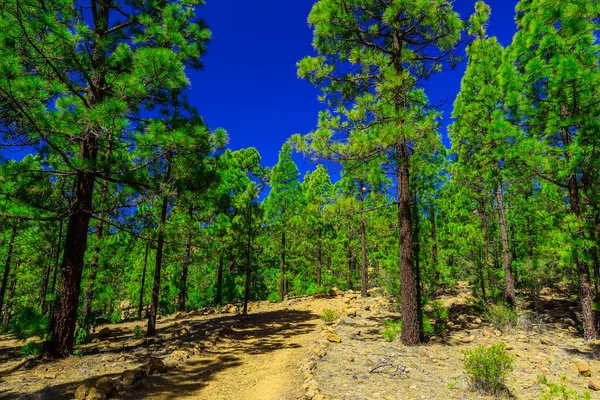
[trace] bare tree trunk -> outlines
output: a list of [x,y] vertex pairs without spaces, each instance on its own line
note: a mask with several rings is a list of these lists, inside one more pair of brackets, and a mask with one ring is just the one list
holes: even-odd
[[13,302],[16,290],[17,278],[17,271],[19,267],[20,263],[20,259],[17,258],[14,268],[11,275],[11,284],[8,293],[7,299],[4,305],[3,314],[3,321],[2,325],[3,329],[3,332],[7,332],[12,314],[13,308]]
[[[598,337],[596,322],[596,316],[593,309],[593,301],[594,297],[591,285],[589,266],[579,253],[579,249],[575,249],[575,260],[579,277],[580,305],[581,305],[584,333],[584,340],[596,340]],[[575,171],[572,171],[568,179],[569,202],[572,212],[577,218],[579,227],[575,235],[575,239],[584,238],[584,228],[582,218],[578,179]],[[561,138],[565,149],[571,144],[571,135],[568,127],[561,128]],[[564,120],[568,116],[565,104],[561,106],[561,116]],[[572,155],[566,150],[564,151],[565,159],[568,166]]]
[[248,217],[248,233],[246,255],[246,275],[245,284],[244,301],[242,314],[247,314],[247,308],[249,300],[250,294],[251,272],[251,250],[252,228],[252,218],[251,213]]
[[320,288],[322,285],[322,228],[320,223],[319,222],[318,235],[317,260],[317,286]]
[[487,298],[485,286],[485,278],[484,280],[485,273],[489,268],[489,241],[488,234],[487,213],[485,210],[485,203],[482,199],[480,202],[480,208],[479,212],[482,226],[482,232],[484,241],[483,246],[483,258],[479,273],[479,278],[483,299],[485,301],[487,301]]
[[191,248],[191,240],[192,236],[191,232],[187,234],[185,251],[180,281],[180,290],[178,296],[178,308],[180,312],[185,312],[186,308],[187,284],[187,279]]
[[[368,283],[368,263],[367,259],[366,236],[366,224],[364,212],[361,212],[361,251],[362,255],[361,272],[361,297],[367,297],[368,293],[367,289]],[[361,210],[364,211],[364,207],[365,193],[366,189],[361,181]]]
[[498,210],[502,243],[503,263],[505,278],[505,299],[509,306],[514,307],[516,303],[516,299],[514,281],[512,267],[512,259],[509,244],[507,223],[501,183],[499,181],[496,191],[496,196],[498,204]]
[[149,242],[146,242],[143,269],[141,284],[140,291],[138,306],[138,319],[142,319],[143,301],[145,287],[145,283],[147,270],[147,264],[149,248]]
[[219,260],[217,274],[217,284],[216,293],[215,304],[217,305],[221,305],[222,303],[222,297],[223,275],[223,268],[224,260],[222,255],[220,252],[219,256]]
[[148,321],[146,336],[151,337],[156,335],[156,320],[158,309],[160,286],[162,259],[164,240],[164,234],[168,205],[168,196],[163,196],[157,245],[155,264],[154,279],[151,304]]
[[280,276],[281,274],[280,282],[279,295],[281,300],[283,300],[286,293],[285,288],[286,290],[286,275],[285,277],[286,271],[285,257],[286,249],[286,236],[285,231],[283,228],[281,237],[282,241],[281,243],[282,245],[281,251],[280,270]]
[[11,235],[7,252],[4,271],[3,273],[2,282],[0,288],[0,311],[3,310],[4,299],[8,282],[8,280],[11,264],[12,254],[13,256],[14,245],[17,229],[17,222],[12,228]]
[[410,199],[409,160],[408,144],[406,140],[402,140],[397,148],[398,165],[397,178],[398,202],[398,220],[400,233],[399,250],[401,284],[402,320],[403,324],[401,338],[403,344],[408,345],[415,345],[419,344],[419,325],[418,318],[419,310],[417,284],[417,280],[413,262],[413,244]]

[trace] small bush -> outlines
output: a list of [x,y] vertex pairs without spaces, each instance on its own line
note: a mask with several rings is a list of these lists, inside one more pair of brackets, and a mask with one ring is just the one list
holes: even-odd
[[82,327],[79,327],[76,332],[75,337],[75,344],[78,345],[82,345],[87,343],[89,336],[89,332],[86,328]]
[[517,312],[514,308],[510,307],[507,304],[501,303],[496,305],[492,305],[486,310],[485,314],[485,318],[494,326],[499,330],[502,331],[513,329],[517,324],[518,320],[518,316]]
[[320,318],[327,324],[330,324],[334,322],[338,317],[338,315],[336,311],[329,309],[325,309],[323,310],[323,314]]
[[506,351],[503,341],[490,347],[480,346],[470,351],[463,351],[466,360],[463,361],[464,371],[472,387],[487,394],[498,395],[507,390],[505,384],[507,377],[513,369],[513,357]]
[[40,314],[35,308],[27,306],[29,307],[24,307],[18,310],[13,319],[11,325],[11,332],[20,338],[26,338],[36,336],[44,338],[47,332],[49,322],[49,318]]
[[568,400],[583,399],[587,400],[591,398],[590,392],[586,391],[582,394],[581,394],[574,390],[568,389],[565,385],[566,379],[566,375],[561,378],[562,384],[556,384],[548,381],[545,375],[541,375],[537,377],[539,382],[546,387],[542,396],[539,400],[554,400],[552,399]]
[[278,294],[274,293],[272,293],[268,296],[267,301],[270,303],[277,303],[281,302],[281,299]]
[[133,336],[135,339],[139,339],[143,337],[144,336],[144,332],[142,330],[139,326],[135,326],[133,330]]
[[115,308],[109,317],[109,321],[113,324],[117,324],[121,322],[122,310],[118,308]]
[[440,300],[436,300],[432,302],[432,317],[434,321],[434,333],[439,334],[443,336],[446,332],[446,325],[448,321],[449,315],[448,309],[444,307],[442,302]]
[[383,329],[382,334],[386,340],[391,341],[393,341],[400,337],[402,330],[402,321],[399,321],[395,322],[391,320],[386,320],[385,322],[386,328]]
[[29,356],[33,355],[36,356],[40,354],[41,354],[41,344],[32,340],[25,345],[21,347],[20,354],[23,356]]

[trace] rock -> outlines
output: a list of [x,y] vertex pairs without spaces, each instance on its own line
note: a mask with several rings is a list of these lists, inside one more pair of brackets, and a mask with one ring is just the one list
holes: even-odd
[[467,315],[463,314],[460,314],[458,318],[458,322],[462,325],[466,325],[468,323],[468,319]]
[[502,336],[502,332],[501,331],[496,329],[494,332],[494,335],[498,337]]
[[108,396],[116,392],[115,387],[115,382],[111,379],[107,377],[100,377],[96,382],[96,388],[103,393]]
[[555,344],[552,341],[546,338],[541,338],[540,341],[541,344],[544,345],[548,346],[552,346]]
[[363,304],[363,309],[367,311],[369,311],[371,309],[371,305],[367,303]]
[[337,287],[333,287],[329,292],[330,295],[333,296],[337,296],[342,295],[342,293]]
[[521,335],[517,337],[517,341],[521,342],[522,343],[529,343],[529,337],[524,335]]
[[588,388],[593,390],[596,391],[600,391],[600,379],[595,378],[591,378],[588,384]]
[[473,321],[474,324],[480,325],[482,324],[482,320],[479,318],[474,318]]
[[328,335],[327,333],[326,339],[330,342],[341,343],[341,338],[337,335],[334,333],[329,333]]
[[452,329],[454,327],[454,323],[452,321],[448,321],[446,325],[449,329]]
[[106,400],[107,396],[95,387],[89,384],[81,384],[76,390],[74,396],[74,400]]
[[514,348],[515,347],[511,344],[509,344],[507,343],[505,347],[506,350],[513,350]]
[[232,306],[227,309],[228,314],[229,313],[232,314],[236,314],[240,311],[239,310],[237,306]]
[[160,374],[165,373],[167,372],[167,368],[163,361],[159,358],[155,357],[149,357],[148,361],[145,367],[145,371],[147,375],[153,375],[157,373]]
[[109,327],[105,327],[98,331],[97,336],[99,338],[105,338],[111,336],[112,332],[112,331]]
[[133,370],[124,370],[121,376],[121,380],[124,386],[128,387],[132,386],[136,384],[145,378],[147,374],[143,369],[138,368]]
[[483,335],[485,338],[489,338],[491,337],[491,333],[489,331],[485,330],[483,331]]
[[357,310],[353,308],[349,308],[346,313],[347,315],[351,317],[355,317],[357,313],[356,311]]
[[[572,364],[574,364],[577,370],[578,374],[587,377],[591,376],[591,372],[589,364],[586,361],[582,360],[575,360]],[[570,370],[571,369],[571,365],[570,363],[569,366]],[[575,371],[575,368],[571,370]]]
[[190,353],[184,350],[177,350],[173,352],[172,352],[170,356],[171,358],[179,360],[185,360],[190,358]]
[[50,380],[55,379],[56,379],[57,376],[56,373],[39,373],[38,376],[39,378],[44,379]]
[[185,335],[189,335],[190,334],[190,330],[186,327],[184,327],[180,329],[179,334],[183,336]]
[[575,327],[577,326],[576,322],[573,319],[569,318],[564,318],[560,321],[564,324],[568,326]]
[[475,336],[474,335],[470,335],[466,337],[461,339],[462,342],[465,343],[470,343],[474,341],[475,340]]

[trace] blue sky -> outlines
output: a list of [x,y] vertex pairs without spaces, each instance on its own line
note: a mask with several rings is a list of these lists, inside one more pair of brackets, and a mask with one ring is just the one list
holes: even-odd
[[[198,108],[210,128],[224,127],[230,135],[230,148],[235,149],[253,146],[260,151],[265,167],[276,164],[279,149],[289,136],[295,133],[308,133],[316,127],[318,111],[324,108],[317,100],[318,90],[305,81],[298,79],[296,73],[296,62],[305,56],[315,54],[312,45],[312,32],[307,23],[307,17],[315,0],[207,0],[207,4],[199,10],[214,35],[204,59],[205,67],[202,71],[191,73],[192,90],[190,96],[191,103]],[[448,98],[447,102],[441,107],[443,118],[442,136],[445,144],[449,145],[446,129],[466,64],[462,62],[454,71],[444,72],[427,83],[429,97],[432,103],[438,103]],[[515,32],[514,9],[518,0],[487,0],[492,9],[488,33],[497,37],[503,46],[509,45]],[[456,0],[453,5],[463,18],[467,18],[473,13],[475,0]],[[302,172],[313,168],[312,164],[299,157],[295,157]]]

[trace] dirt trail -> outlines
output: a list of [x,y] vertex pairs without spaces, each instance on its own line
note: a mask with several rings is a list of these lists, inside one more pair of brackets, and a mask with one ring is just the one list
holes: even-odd
[[[303,298],[288,300],[280,304],[261,302],[253,303],[247,316],[227,314],[197,315],[193,313],[159,319],[158,336],[154,343],[134,338],[133,331],[136,325],[143,327],[141,321],[107,326],[114,332],[109,337],[83,347],[84,356],[51,362],[42,362],[0,377],[0,399],[27,398],[44,399],[71,399],[77,386],[84,382],[94,383],[100,377],[118,378],[122,371],[142,366],[149,356],[161,357],[170,369],[167,374],[149,376],[140,388],[109,397],[113,399],[157,399],[272,400],[304,398],[301,389],[303,378],[298,368],[321,329],[322,322],[319,318],[324,308],[341,309],[344,300]],[[24,343],[4,336],[0,341],[0,360],[4,361],[0,371],[19,361],[16,352]]]

